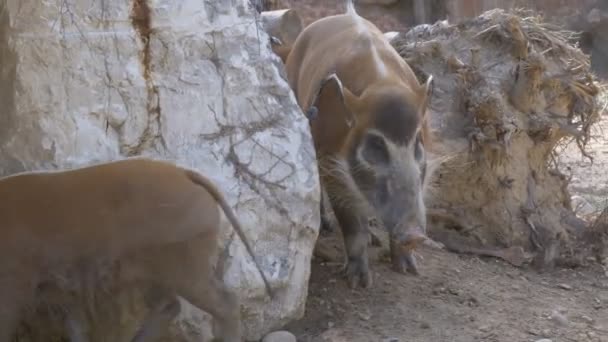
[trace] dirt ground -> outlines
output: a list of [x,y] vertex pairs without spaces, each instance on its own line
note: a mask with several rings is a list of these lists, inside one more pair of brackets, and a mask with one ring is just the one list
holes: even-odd
[[[333,342],[407,342],[446,341],[461,342],[482,341],[486,342],[536,341],[547,339],[554,341],[608,341],[608,267],[595,263],[588,267],[575,269],[561,269],[540,273],[528,268],[519,269],[496,259],[452,254],[447,251],[424,249],[419,252],[424,259],[419,261],[422,273],[418,277],[393,273],[387,261],[374,261],[371,266],[374,273],[374,287],[368,290],[350,290],[337,273],[340,266],[314,261],[305,318],[286,327],[302,342],[324,341]],[[574,145],[570,145],[560,156],[562,167],[570,167],[573,174],[570,190],[576,202],[584,206],[583,214],[589,215],[606,205],[608,195],[608,115],[604,114],[601,123],[594,131],[594,138],[590,144],[590,153],[595,159],[593,164],[581,158]],[[339,246],[339,236],[321,237],[323,242]]]
[[288,328],[298,337],[298,341],[366,342],[443,341],[463,342],[478,341],[535,341],[546,338],[556,341],[608,341],[608,272],[598,265],[582,270],[557,270],[550,273],[540,274],[532,270],[520,270],[498,260],[456,255],[445,251],[422,250],[421,275],[417,277],[397,274],[391,271],[387,263],[372,263],[375,283],[371,290],[349,290],[336,273],[339,266],[313,263],[306,317]]

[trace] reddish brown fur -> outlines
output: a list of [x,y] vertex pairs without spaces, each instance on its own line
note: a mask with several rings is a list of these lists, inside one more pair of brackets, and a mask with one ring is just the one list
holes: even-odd
[[[368,204],[383,194],[382,186],[388,186],[389,193],[399,192],[392,202],[407,199],[412,210],[396,220],[395,208],[373,206],[375,211],[384,210],[385,219],[397,230],[391,232],[394,243],[393,263],[398,270],[403,272],[404,262],[413,273],[418,273],[410,251],[413,242],[422,240],[417,225],[425,227],[424,209],[418,194],[408,195],[406,187],[415,192],[419,177],[411,165],[411,152],[419,133],[422,147],[430,146],[430,133],[426,118],[427,106],[430,96],[432,77],[424,85],[420,85],[413,71],[394,49],[375,25],[356,14],[352,1],[348,1],[347,13],[322,18],[306,27],[299,35],[286,61],[288,80],[303,111],[309,115],[318,109],[317,116],[309,118],[318,161],[322,187],[326,190],[343,232],[347,256],[347,273],[350,285],[354,286],[358,280],[366,287],[371,283],[367,263],[367,221],[375,214]],[[359,162],[361,152],[377,131],[401,152],[391,152],[387,161],[399,167],[390,175],[391,168],[378,158],[378,164]],[[398,228],[412,224],[412,230],[405,232]],[[397,248],[403,242],[409,248]],[[422,180],[426,171],[420,171]],[[390,184],[396,184],[394,191]]]
[[[375,47],[388,69],[389,76],[381,80],[377,74],[377,70],[369,66],[373,64],[372,56],[368,53],[359,53],[357,57],[346,62],[343,60],[353,52],[353,41],[366,40],[359,37],[351,17],[347,13],[320,19],[314,23],[332,22],[328,24],[320,26],[312,24],[306,28],[307,34],[298,40],[286,62],[286,66],[289,82],[303,111],[307,111],[311,106],[321,83],[330,73],[335,72],[339,77],[344,87],[348,90],[345,95],[349,107],[354,109],[363,106],[370,99],[358,98],[365,90],[384,85],[396,86],[403,90],[403,94],[413,106],[423,108],[421,115],[424,119],[421,124],[423,132],[425,147],[432,141],[425,113],[427,102],[427,91],[424,86],[420,85],[415,75],[409,66],[390,45],[382,33],[373,23],[361,18],[371,36],[369,41],[361,41],[362,45],[368,43]],[[368,127],[370,118],[364,117],[359,117],[360,125],[359,131]],[[342,147],[347,144],[347,138],[344,134],[333,143]],[[341,128],[337,132],[346,133]]]
[[[121,261],[129,266],[124,279],[162,288],[164,295],[159,301],[174,304],[176,294],[213,315],[219,325],[218,333],[230,341],[240,341],[240,327],[237,301],[212,274],[211,258],[216,254],[220,219],[217,203],[221,206],[232,225],[242,238],[241,226],[221,194],[209,180],[197,173],[165,162],[139,158],[124,160],[59,172],[31,172],[0,178],[0,216],[3,220],[0,224],[0,304],[0,341],[8,341],[23,307],[30,305],[37,286],[46,282],[53,282],[52,275],[64,273],[79,264],[90,268],[103,261]],[[159,310],[166,315],[167,311],[164,303]],[[250,251],[247,241],[243,241]]]

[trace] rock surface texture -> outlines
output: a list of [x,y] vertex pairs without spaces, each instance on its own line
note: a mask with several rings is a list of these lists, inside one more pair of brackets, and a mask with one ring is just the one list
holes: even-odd
[[537,17],[516,14],[496,9],[456,25],[450,25],[445,22],[417,26],[391,42],[423,80],[431,73],[435,78],[435,89],[431,107],[431,122],[437,141],[435,148],[446,159],[436,173],[429,199],[430,223],[456,229],[475,240],[477,244],[502,247],[521,246],[536,253],[535,264],[540,267],[552,266],[568,248],[572,237],[576,236],[576,228],[566,222],[573,215],[567,188],[568,180],[555,163],[556,148],[566,141],[574,139],[583,152],[592,126],[598,121],[602,106],[598,87],[589,69],[589,58],[578,49],[568,44],[569,33],[552,28]]
[[[263,283],[244,247],[227,221],[223,219],[224,280],[241,298],[246,337],[256,339],[303,314],[310,270],[310,260],[319,225],[319,189],[314,152],[308,126],[283,76],[278,58],[271,52],[267,36],[256,24],[256,16],[246,0],[229,1],[201,0],[118,1],[70,0],[7,0],[0,3],[0,95],[3,113],[0,117],[0,176],[30,170],[67,168],[132,156],[144,155],[173,161],[202,172],[216,183],[232,205],[254,247],[254,251],[278,296],[270,302],[264,291]],[[105,319],[89,323],[96,325],[94,340],[123,340],[145,313],[140,297],[134,289],[129,296],[135,304],[126,299],[119,304],[118,312],[104,312]],[[172,340],[200,342],[200,335],[208,335],[206,315],[184,303],[181,315],[172,328]],[[41,319],[30,317],[22,333],[31,337]]]

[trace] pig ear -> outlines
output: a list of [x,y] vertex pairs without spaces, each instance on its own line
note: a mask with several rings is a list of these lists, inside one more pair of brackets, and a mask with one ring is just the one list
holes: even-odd
[[429,106],[430,101],[431,101],[434,89],[434,83],[433,76],[429,75],[425,83],[421,88],[421,94],[423,99],[421,103],[420,112],[419,114],[421,118],[425,118],[427,110]]
[[[311,106],[306,113],[310,120],[322,123],[325,126],[336,128],[341,127],[352,128],[355,124],[356,119],[352,111],[352,109],[357,99],[349,90],[343,87],[342,83],[336,74],[332,73],[322,81],[318,89],[317,93],[314,97]],[[318,108],[324,108],[325,115],[318,116]]]
[[280,25],[281,35],[288,45],[293,45],[297,38],[304,28],[302,20],[298,12],[294,9],[288,9],[282,16]]
[[[317,148],[327,148],[335,145],[350,133],[351,128],[355,126],[356,122],[352,109],[357,99],[348,89],[344,88],[340,80],[336,74],[331,74],[321,82],[318,91],[306,113],[309,119],[312,134]],[[317,108],[321,108],[324,112],[319,112]]]

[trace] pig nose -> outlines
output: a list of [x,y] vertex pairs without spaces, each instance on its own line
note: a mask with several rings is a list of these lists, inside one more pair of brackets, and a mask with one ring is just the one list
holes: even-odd
[[424,242],[427,238],[427,237],[423,229],[419,226],[415,226],[408,229],[402,234],[400,234],[398,241],[402,248],[407,251],[415,249],[419,244]]

